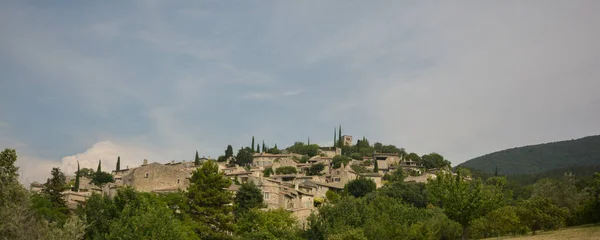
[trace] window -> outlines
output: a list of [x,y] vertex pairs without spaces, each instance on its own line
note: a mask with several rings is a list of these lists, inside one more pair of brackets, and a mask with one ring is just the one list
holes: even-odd
[[180,184],[180,180],[178,178],[177,183],[178,184]]
[[270,197],[268,192],[264,192],[266,193],[263,193],[263,196],[264,200],[269,200],[269,196]]
[[149,177],[149,173],[145,173],[145,178],[148,178]]

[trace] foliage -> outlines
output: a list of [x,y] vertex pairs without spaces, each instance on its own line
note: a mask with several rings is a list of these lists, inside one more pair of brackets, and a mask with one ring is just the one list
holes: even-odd
[[291,166],[284,166],[276,169],[275,172],[277,174],[295,174],[297,173],[297,169],[295,167]]
[[18,176],[18,167],[14,165],[17,160],[17,155],[15,149],[6,149],[0,153],[0,184],[6,184],[16,182]]
[[33,194],[31,197],[31,209],[32,211],[38,219],[43,219],[47,221],[56,223],[61,226],[64,224],[68,217],[68,208],[64,205],[59,205],[51,199],[50,195],[44,194]]
[[282,209],[263,211],[256,209],[252,209],[241,215],[241,217],[236,224],[236,233],[240,239],[297,239],[301,239],[299,235],[299,229],[296,221],[291,212]]
[[72,188],[72,191],[77,192],[79,191],[80,183],[80,168],[78,160],[77,163],[77,170],[76,175],[75,182]]
[[233,160],[234,163],[240,166],[246,166],[251,164],[253,160],[253,150],[247,147],[239,150],[236,156]]
[[383,177],[383,181],[384,180],[391,182],[403,182],[404,180],[404,175],[402,169],[397,169],[397,170],[390,173],[386,173]]
[[428,192],[424,183],[406,183],[402,181],[395,181],[390,183],[379,189],[379,193],[395,199],[399,199],[406,203],[410,204],[416,207],[423,208],[427,207],[428,201]]
[[496,236],[497,237],[510,234],[515,235],[519,233],[527,232],[527,229],[521,223],[518,215],[517,214],[517,207],[511,206],[505,206],[489,212],[487,215],[473,221],[470,233],[468,234],[473,238],[484,238]]
[[120,156],[118,156],[118,157],[115,170],[118,171],[120,170]]
[[323,163],[318,163],[310,166],[308,171],[308,175],[311,176],[321,175],[321,172],[324,170],[325,166]]
[[66,179],[65,174],[61,172],[59,168],[53,168],[51,172],[52,178],[48,179],[44,189],[43,188],[43,193],[47,195],[52,203],[54,207],[61,208],[66,208],[65,202],[62,196],[62,192],[68,188],[66,185]]
[[194,171],[190,180],[190,184],[187,195],[189,200],[190,210],[189,214],[194,222],[194,230],[201,238],[224,239],[229,239],[227,232],[233,231],[233,226],[232,222],[233,218],[231,214],[232,208],[229,204],[231,203],[232,199],[231,193],[226,190],[232,183],[228,178],[224,177],[223,173],[219,171],[217,164],[211,161],[207,161],[199,168]]
[[251,180],[249,183],[245,183],[241,185],[240,189],[236,193],[234,201],[236,209],[236,214],[242,214],[253,208],[261,208],[266,207],[263,200],[263,196],[261,191]]
[[263,171],[263,173],[264,177],[268,177],[273,174],[274,174],[274,172],[272,168],[273,167],[267,167],[269,168],[265,168]]
[[461,165],[466,167],[481,170],[493,174],[497,165],[501,174],[536,174],[545,172],[554,169],[578,166],[597,165],[600,158],[600,142],[600,136],[595,136],[585,137],[580,139],[548,143],[508,149],[492,153],[469,160]]
[[423,166],[428,169],[450,167],[451,163],[451,162],[447,160],[441,155],[437,153],[429,153],[431,154],[423,155],[421,158]]
[[89,168],[84,168],[79,171],[80,172],[80,176],[83,177],[90,178],[90,180],[93,176],[95,172],[93,169]]
[[92,180],[89,182],[91,183],[98,186],[102,187],[103,186],[107,183],[111,183],[114,182],[114,178],[113,177],[110,173],[104,172],[97,172],[92,176]]
[[376,185],[374,181],[366,178],[360,177],[360,178],[350,181],[345,185],[344,190],[346,193],[350,194],[355,197],[362,197],[369,193],[374,191],[376,189]]
[[362,198],[344,197],[335,205],[330,204],[322,206],[319,210],[319,215],[313,215],[307,219],[307,229],[302,236],[308,239],[454,239],[460,231],[460,227],[457,223],[450,220],[440,211],[436,209],[421,209],[406,205],[395,199],[375,194]]
[[198,153],[198,151],[196,151],[194,160],[194,164],[197,166],[201,164],[200,159]]
[[103,234],[110,232],[110,225],[112,220],[118,217],[118,212],[116,207],[113,201],[107,196],[103,196],[99,194],[95,193],[84,203],[83,207],[80,206],[77,210],[78,215],[85,218],[89,228],[86,229],[85,236],[88,239],[102,238]]
[[533,197],[530,199],[526,200],[519,204],[518,213],[521,222],[532,230],[535,236],[536,230],[551,230],[556,229],[563,225],[564,221],[564,217],[567,212],[567,209],[562,209],[553,204],[550,199],[543,197]]
[[276,143],[275,146],[273,148],[269,148],[267,151],[267,153],[274,154],[281,154],[282,152],[282,151],[278,149]]
[[405,158],[407,159],[405,160],[408,160],[418,162],[422,162],[422,160],[420,156],[413,152],[413,153],[408,154]]
[[326,193],[326,198],[329,203],[335,204],[340,200],[341,196],[335,192],[330,190],[329,189]]
[[427,188],[432,198],[432,202],[438,206],[443,208],[446,215],[451,219],[461,224],[463,228],[462,236],[465,238],[469,227],[472,221],[499,207],[499,203],[502,199],[501,195],[493,194],[485,189],[480,180],[470,181],[465,181],[460,174],[453,176],[450,174],[441,174],[434,180],[427,183]]
[[332,159],[333,168],[336,169],[341,167],[343,165],[341,164],[347,165],[352,159],[346,156],[342,155],[337,155],[339,156],[334,156]]
[[354,172],[359,173],[365,173],[370,171],[363,166],[357,164],[353,164],[351,165],[350,166],[350,167]]
[[303,155],[307,155],[310,157],[316,156],[318,153],[319,147],[320,146],[316,144],[306,145],[302,142],[296,142],[291,146],[287,148],[287,152],[294,153]]
[[299,160],[300,163],[304,163],[308,162],[309,158],[307,155],[303,155]]
[[125,205],[118,219],[112,222],[110,226],[110,230],[106,235],[106,239],[194,239],[198,239],[193,230],[173,216],[173,212],[153,194],[146,194],[138,197],[136,202],[130,202]]

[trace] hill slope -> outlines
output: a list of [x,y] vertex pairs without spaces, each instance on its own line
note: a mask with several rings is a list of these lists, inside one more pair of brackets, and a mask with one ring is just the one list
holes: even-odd
[[600,135],[585,137],[580,139],[556,142],[508,149],[481,156],[467,161],[459,165],[460,166],[471,168],[493,174],[497,165],[499,173],[504,174],[536,174],[560,168],[566,168],[576,166],[600,165]]

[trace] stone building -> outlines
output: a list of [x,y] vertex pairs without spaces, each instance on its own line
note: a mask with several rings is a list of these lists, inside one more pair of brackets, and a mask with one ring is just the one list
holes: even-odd
[[341,152],[341,148],[337,147],[321,147],[320,149],[319,147],[318,155],[322,155],[325,157],[333,158],[334,157],[342,154]]
[[351,146],[352,144],[352,136],[348,135],[343,135],[342,137],[344,146]]
[[292,153],[286,154],[280,154],[260,153],[255,153],[253,156],[253,161],[252,166],[263,168],[270,167],[276,162],[278,162],[299,159],[303,156],[301,155]]

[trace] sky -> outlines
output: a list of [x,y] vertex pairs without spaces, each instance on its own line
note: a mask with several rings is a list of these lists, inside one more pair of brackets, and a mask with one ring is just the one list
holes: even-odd
[[104,170],[113,170],[118,155],[122,166],[139,166],[145,158],[152,162],[192,160],[196,151],[202,156],[216,158],[230,144],[236,149],[249,145],[253,135],[259,143],[284,147],[311,137],[311,144],[332,145],[334,128],[341,125],[344,134],[397,146],[420,155],[432,152],[440,153],[455,165],[475,157],[502,149],[600,134],[600,5],[600,1],[519,1],[252,1],[7,1],[0,1],[0,147],[17,149],[22,183],[45,180],[53,167],[59,167],[68,174],[73,174],[78,160],[82,167],[96,168],[100,159]]

